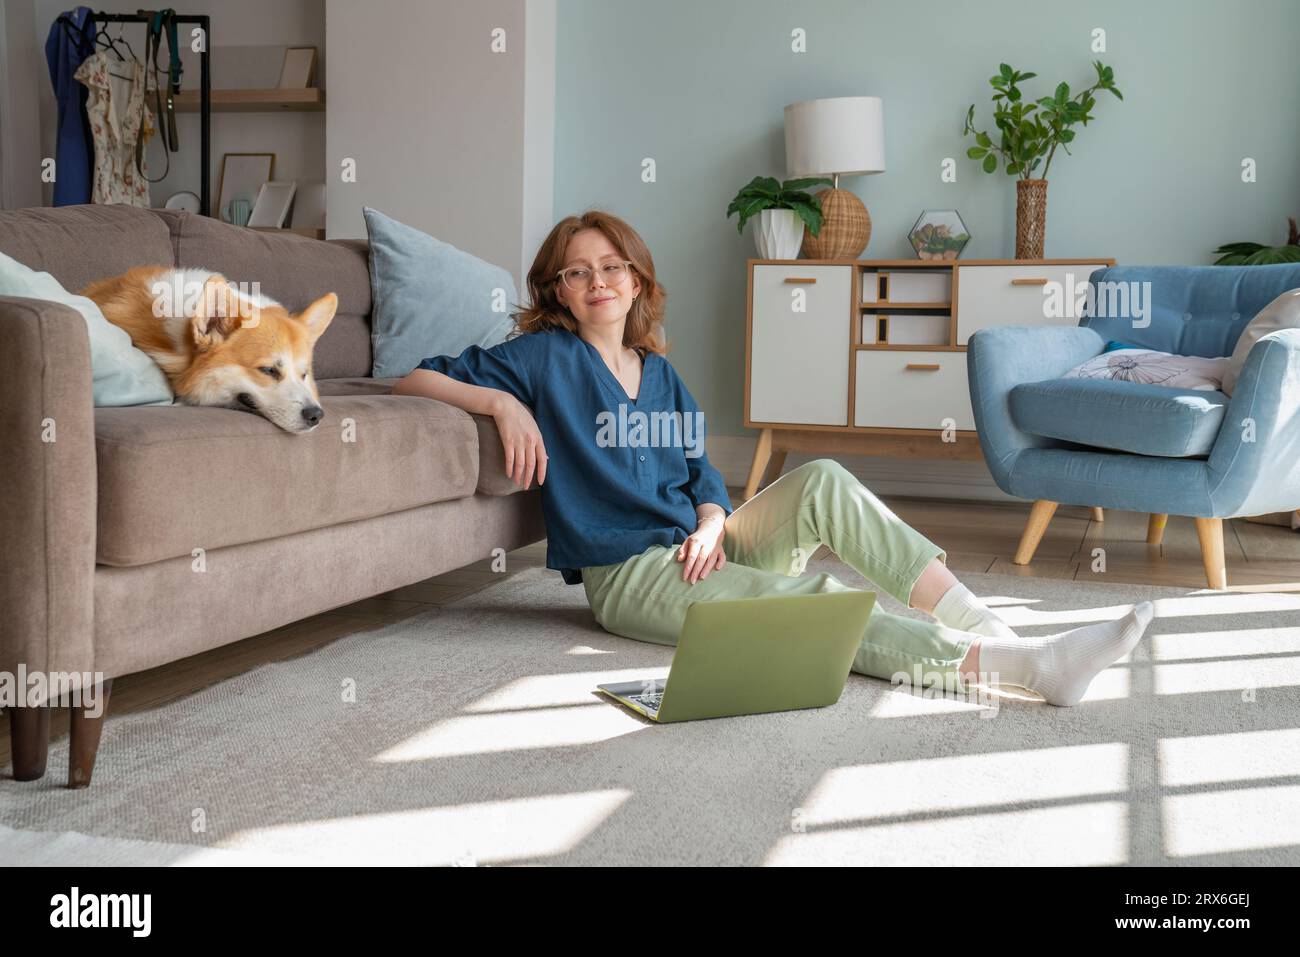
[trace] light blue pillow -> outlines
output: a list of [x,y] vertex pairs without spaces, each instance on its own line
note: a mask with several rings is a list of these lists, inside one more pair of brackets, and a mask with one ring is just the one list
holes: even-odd
[[109,322],[92,300],[66,291],[49,273],[37,272],[0,252],[0,295],[46,300],[66,305],[81,313],[87,324],[93,379],[93,398],[95,407],[172,404],[173,396],[168,380],[158,365],[146,354],[134,346],[128,333]]
[[401,223],[369,207],[362,208],[369,236],[372,298],[373,377],[390,378],[405,376],[425,358],[443,355],[458,356],[469,344],[488,348],[505,340],[515,325],[509,313],[517,293],[510,273],[414,228]]

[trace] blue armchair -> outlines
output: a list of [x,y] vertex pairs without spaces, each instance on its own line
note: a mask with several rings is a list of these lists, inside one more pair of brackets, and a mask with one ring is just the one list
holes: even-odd
[[[1230,355],[1241,332],[1258,311],[1283,292],[1300,287],[1300,264],[1262,266],[1116,267],[1095,271],[1090,278],[1096,303],[1077,326],[1004,327],[977,331],[968,342],[969,385],[978,435],[988,467],[1003,492],[1035,501],[1014,562],[1028,565],[1059,503],[1150,513],[1148,542],[1158,543],[1168,514],[1195,517],[1208,584],[1214,588],[1226,588],[1222,519],[1300,508],[1300,330],[1286,330],[1263,337],[1252,349],[1231,397],[1219,392],[1172,389],[1132,382],[1060,378],[1066,371],[1102,353],[1110,339],[1176,354],[1213,357]],[[1127,309],[1117,307],[1121,290],[1150,292],[1145,303],[1130,300]]]

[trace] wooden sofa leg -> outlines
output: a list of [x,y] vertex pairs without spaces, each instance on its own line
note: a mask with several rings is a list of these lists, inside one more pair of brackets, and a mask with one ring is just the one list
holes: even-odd
[[1023,565],[1029,564],[1057,508],[1058,503],[1045,500],[1038,500],[1033,504],[1029,518],[1013,560],[1014,564]]
[[103,722],[108,710],[112,679],[106,679],[100,688],[98,716],[88,715],[84,709],[75,707],[71,711],[68,779],[67,788],[72,789],[81,789],[89,786],[103,729]]
[[1197,517],[1195,520],[1208,586],[1214,589],[1226,589],[1227,581],[1224,554],[1223,526],[1222,519]]
[[13,774],[16,781],[28,781],[41,779],[46,773],[50,735],[50,708],[47,703],[37,707],[15,707],[8,709],[10,729]]
[[1161,545],[1164,532],[1167,523],[1168,515],[1166,514],[1151,513],[1148,520],[1147,543],[1151,545]]
[[1103,507],[1091,507],[1092,516],[1092,520],[1096,522],[1104,522],[1105,518]]

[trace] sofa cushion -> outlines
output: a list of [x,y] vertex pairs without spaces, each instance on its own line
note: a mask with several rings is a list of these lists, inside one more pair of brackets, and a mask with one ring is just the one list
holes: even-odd
[[154,264],[173,265],[173,247],[167,224],[150,210],[120,205],[92,205],[0,211],[0,251],[35,270],[49,273],[68,291],[77,293],[92,281],[122,273],[136,266]]
[[502,342],[516,325],[508,310],[516,300],[515,282],[508,271],[368,207],[362,207],[369,238],[372,296],[373,376],[405,376],[427,357],[443,355],[457,356],[467,347],[475,344],[485,349]]
[[[456,410],[473,420],[478,435],[479,461],[477,492],[484,494],[501,496],[523,491],[505,472],[505,456],[500,434],[492,417],[487,415],[467,413],[462,410]],[[322,397],[329,395],[377,395],[389,393],[396,379],[379,379],[367,377],[355,377],[322,381],[317,384]],[[537,488],[535,480],[532,487]]]
[[472,495],[478,482],[478,433],[466,413],[447,404],[416,397],[381,395],[321,396],[326,418],[314,432],[291,436],[260,416],[240,411],[179,406],[96,409],[95,421],[98,480],[97,562],[110,565],[138,565],[225,546],[258,541]]
[[1077,379],[1053,379],[1017,385],[1009,395],[1011,416],[1019,428],[1029,433],[1088,446],[1152,456],[1183,457],[1208,455],[1222,426],[1229,399],[1222,392],[1190,389],[1179,389],[1122,381]]
[[176,265],[207,268],[221,273],[234,282],[260,282],[260,291],[296,313],[327,292],[339,295],[339,310],[316,346],[313,363],[317,380],[346,376],[367,376],[371,370],[371,342],[368,316],[371,310],[370,278],[366,243],[354,241],[321,241],[290,233],[271,233],[233,226],[212,218],[174,210],[158,210],[155,214],[169,226],[175,245]]
[[96,406],[123,406],[153,404],[170,404],[173,400],[172,390],[161,368],[145,353],[133,345],[131,337],[125,330],[109,322],[97,304],[90,299],[69,292],[48,272],[37,271],[0,252],[0,296],[33,299],[65,305],[80,313],[85,322],[91,356],[93,401]]

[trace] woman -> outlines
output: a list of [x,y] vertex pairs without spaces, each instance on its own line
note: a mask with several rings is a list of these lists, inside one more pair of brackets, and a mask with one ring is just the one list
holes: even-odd
[[527,277],[530,305],[515,315],[521,334],[487,349],[471,345],[458,356],[429,358],[395,386],[394,394],[428,396],[495,419],[504,446],[507,474],[526,489],[537,476],[548,534],[547,567],[559,569],[568,584],[582,583],[597,622],[611,633],[664,644],[675,643],[691,602],[849,590],[829,573],[799,577],[806,561],[822,543],[889,595],[934,617],[931,623],[873,610],[852,670],[885,679],[965,690],[974,683],[1019,685],[1062,707],[1079,701],[1095,675],[1134,648],[1153,614],[1147,601],[1122,618],[1036,639],[1020,637],[953,577],[944,564],[945,552],[898,518],[844,468],[829,458],[811,461],[787,473],[733,512],[723,480],[704,454],[700,410],[658,344],[665,296],[648,250],[636,231],[616,216],[595,210],[558,222],[543,244]]

